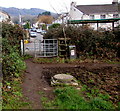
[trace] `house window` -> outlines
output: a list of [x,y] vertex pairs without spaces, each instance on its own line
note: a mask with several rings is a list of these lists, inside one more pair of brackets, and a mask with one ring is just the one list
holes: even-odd
[[106,15],[100,15],[100,16],[101,19],[105,19],[106,17]]
[[113,14],[113,18],[118,18],[118,14]]
[[90,15],[90,19],[94,19],[96,17],[94,15]]

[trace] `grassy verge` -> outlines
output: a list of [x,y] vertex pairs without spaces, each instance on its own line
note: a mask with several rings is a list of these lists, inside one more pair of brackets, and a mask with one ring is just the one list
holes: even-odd
[[25,54],[23,58],[24,60],[29,59],[34,57],[28,54],[26,54],[26,56]]
[[20,109],[24,107],[29,106],[29,103],[28,102],[24,102],[25,99],[23,100],[24,97],[23,96],[21,86],[22,80],[19,76],[19,78],[12,79],[14,80],[11,82],[6,82],[6,86],[3,87],[3,91],[2,95],[3,99],[3,103],[2,108],[5,109]]
[[120,64],[120,59],[118,58],[117,58],[113,60],[103,59],[99,60],[90,58],[86,58],[72,59],[66,59],[58,57],[53,57],[55,58],[35,58],[34,57],[33,62],[42,64],[47,63],[73,63],[75,64],[79,63],[77,64],[85,62],[86,63],[102,63],[115,64]]
[[118,57],[117,59],[109,60],[105,60],[104,58],[103,62],[110,64],[120,64],[120,59]]
[[[24,63],[22,56],[21,58],[17,52],[11,52],[9,56],[8,57],[10,58],[8,61],[7,58],[7,56],[4,56],[2,60],[7,60],[7,63],[7,65],[5,61],[3,62],[4,64],[3,71],[6,76],[5,75],[5,79],[4,79],[3,80],[2,95],[3,101],[2,105],[2,109],[21,109],[25,107],[29,107],[29,103],[24,101],[26,101],[26,100],[22,93],[22,87],[21,89],[22,80],[22,76],[24,72],[24,71],[26,68],[25,61]],[[8,69],[9,67],[9,70],[6,71],[6,69]],[[4,75],[3,77],[4,78]]]
[[46,109],[83,109],[96,110],[96,109],[100,111],[106,110],[117,109],[120,107],[118,106],[119,107],[114,106],[112,102],[109,99],[109,95],[107,94],[102,94],[97,91],[99,90],[94,90],[92,89],[91,91],[92,93],[87,92],[86,90],[86,86],[83,86],[81,90],[79,90],[73,87],[70,87],[66,86],[68,87],[64,87],[56,88],[54,91],[54,92],[56,96],[54,100],[52,101],[48,101],[48,100],[44,95],[42,99],[43,104]]
[[42,64],[47,63],[64,63],[65,61],[65,59],[63,58],[56,57],[54,58],[35,58],[34,57],[33,62]]

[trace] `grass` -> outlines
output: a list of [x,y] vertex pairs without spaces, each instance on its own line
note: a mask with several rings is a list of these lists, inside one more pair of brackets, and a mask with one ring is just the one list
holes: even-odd
[[64,63],[65,61],[65,59],[63,58],[56,57],[54,58],[35,58],[34,57],[33,62],[42,64],[47,63]]
[[119,61],[115,60],[106,60],[105,62],[109,64],[120,64],[120,59]]
[[32,58],[34,57],[28,54],[24,55],[23,58],[25,60],[31,58]]
[[75,59],[68,59],[57,57],[53,57],[55,58],[35,58],[34,57],[33,62],[42,64],[47,63],[77,63],[75,64],[80,63],[84,63],[82,62],[91,63],[102,63],[115,64],[120,64],[120,60],[118,59],[111,60],[105,59],[100,60],[88,58],[84,59],[83,58]]
[[[24,98],[22,92],[21,85],[20,87],[21,81],[21,80],[17,78],[18,79],[15,79],[11,82],[7,83],[9,82],[6,82],[6,87],[3,87],[3,91],[2,95],[3,99],[3,103],[2,108],[5,109],[20,109],[24,107],[29,106],[29,103],[27,102],[23,102],[25,101],[21,99]],[[9,89],[8,87],[9,85]]]
[[39,91],[38,94],[41,95],[40,101],[41,101],[44,108],[45,109],[50,108],[52,105],[48,98],[46,97],[44,92],[43,91]]
[[95,61],[91,59],[91,61],[89,58],[89,60],[75,59],[68,59],[57,57],[53,57],[55,58],[35,58],[34,57],[33,62],[38,63],[44,64],[45,63],[80,63],[88,61],[86,62],[91,62]]
[[[53,101],[49,101],[45,98],[47,97],[43,97],[44,104],[43,104],[46,108],[55,109],[85,109],[94,110],[96,109],[100,111],[112,109],[115,109],[115,107],[112,103],[112,102],[109,101],[109,97],[107,94],[106,96],[101,94],[100,96],[97,89],[97,92],[94,90],[95,91],[91,94],[90,92],[89,95],[86,94],[83,96],[82,92],[85,91],[87,91],[86,87],[87,86],[83,87],[83,89],[81,93],[81,90],[77,90],[76,88],[69,86],[66,87],[60,87],[55,89],[54,92],[56,96],[54,100]],[[97,93],[99,94],[96,96],[95,97],[93,93]]]

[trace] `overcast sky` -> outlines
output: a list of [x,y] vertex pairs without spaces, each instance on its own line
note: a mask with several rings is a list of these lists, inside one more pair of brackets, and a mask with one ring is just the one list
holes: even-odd
[[28,8],[26,9],[33,8],[37,8],[44,9],[49,11],[61,13],[59,12],[65,12],[69,10],[70,4],[72,1],[74,1],[78,4],[76,5],[80,5],[95,4],[111,4],[113,0],[4,0],[0,0],[0,6],[3,7],[9,7],[24,8]]

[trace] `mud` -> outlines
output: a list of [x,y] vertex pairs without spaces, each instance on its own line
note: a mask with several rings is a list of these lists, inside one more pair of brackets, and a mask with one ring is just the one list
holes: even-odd
[[44,93],[45,98],[46,97],[50,99],[52,99],[54,98],[53,89],[55,88],[50,85],[51,76],[62,73],[68,73],[72,75],[78,80],[80,81],[80,83],[84,85],[84,84],[91,88],[96,87],[100,89],[102,93],[102,91],[104,91],[109,92],[107,93],[111,95],[111,99],[114,103],[118,103],[116,102],[120,101],[120,98],[118,98],[120,94],[120,84],[119,86],[120,80],[119,81],[120,73],[120,66],[116,64],[97,63],[88,63],[72,64],[68,64],[64,63],[60,64],[42,64],[34,63],[33,64],[32,59],[29,59],[25,61],[27,65],[27,69],[24,75],[24,77],[22,87],[24,96],[27,97],[29,102],[31,103],[32,109],[43,109],[43,105],[42,104],[41,99],[43,96],[43,95],[39,92]]

